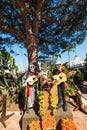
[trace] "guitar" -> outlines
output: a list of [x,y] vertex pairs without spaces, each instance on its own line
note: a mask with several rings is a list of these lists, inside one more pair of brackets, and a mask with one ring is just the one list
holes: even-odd
[[36,75],[31,75],[33,76],[29,76],[26,81],[26,83],[29,83],[29,85],[33,85],[37,80],[38,82],[38,79]]
[[53,75],[52,77],[54,81],[53,83],[57,85],[61,84],[63,82],[67,81],[66,73],[65,75],[62,71],[61,73],[57,75]]

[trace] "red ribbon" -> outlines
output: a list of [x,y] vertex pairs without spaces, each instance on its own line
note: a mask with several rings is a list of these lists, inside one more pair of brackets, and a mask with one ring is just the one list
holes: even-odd
[[59,69],[57,70],[58,74],[62,72],[62,71],[63,70]]
[[30,76],[34,75],[35,72],[31,72],[30,70],[29,74]]
[[29,98],[30,94],[30,86],[27,82],[27,95]]

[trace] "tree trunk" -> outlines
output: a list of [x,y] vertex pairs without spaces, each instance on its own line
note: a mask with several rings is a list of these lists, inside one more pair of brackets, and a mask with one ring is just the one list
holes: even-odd
[[36,37],[32,35],[31,36],[30,35],[28,39],[27,37],[27,45],[26,43],[27,47],[28,59],[28,61],[29,65],[30,64],[39,62],[38,61],[38,39],[34,38]]

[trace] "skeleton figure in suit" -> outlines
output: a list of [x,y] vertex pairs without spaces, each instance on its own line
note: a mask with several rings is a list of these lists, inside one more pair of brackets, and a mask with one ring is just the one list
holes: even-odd
[[[66,111],[67,111],[67,107],[66,102],[64,89],[66,84],[64,83],[66,82],[63,82],[59,84],[58,87],[58,107],[63,107],[63,110]],[[56,75],[61,73],[62,71],[61,67],[62,63],[59,61],[56,62],[56,67],[53,71],[53,75]]]

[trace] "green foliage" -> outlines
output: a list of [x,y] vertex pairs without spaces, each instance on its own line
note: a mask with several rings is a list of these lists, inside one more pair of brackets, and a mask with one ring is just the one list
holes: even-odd
[[52,73],[55,67],[56,63],[56,61],[58,58],[59,56],[61,59],[61,55],[59,53],[55,53],[52,57],[51,60],[50,60],[47,62],[43,62],[41,65],[41,70],[45,70],[44,71],[48,70],[48,76],[51,77],[52,75]]
[[[39,41],[38,48],[38,50],[44,54],[49,55],[49,54],[52,55],[56,52],[63,52],[64,49],[64,51],[71,45],[81,44],[84,40],[86,35],[86,29],[87,22],[86,18],[87,12],[86,5],[87,7],[87,0],[81,1],[82,0],[74,1],[75,2],[66,0],[62,1],[58,0],[48,0],[40,1],[38,2],[37,0],[27,1],[21,0],[21,2],[18,0],[17,1],[11,0],[1,0],[0,3],[0,10],[1,8],[0,15],[0,35],[0,46],[5,44],[13,45],[11,44],[17,43],[15,44],[22,42],[27,49],[27,45],[26,41],[28,41],[28,43],[30,43],[31,35],[27,34],[29,33],[29,30],[31,30],[31,33],[34,38]],[[4,36],[1,34],[5,34]],[[7,36],[6,38],[6,34],[8,34]]]
[[76,85],[80,85],[84,79],[84,74],[79,70],[77,70],[76,75],[74,77],[74,82]]
[[18,68],[15,64],[15,59],[9,54],[11,53],[8,53],[6,49],[4,48],[6,47],[3,47],[0,53],[0,62],[1,66],[7,68],[8,69],[9,67],[9,71],[12,72],[13,72],[14,68],[16,72],[18,70]]
[[20,89],[22,85],[22,78],[23,74],[22,74],[18,77],[17,73],[16,72],[18,68],[15,64],[15,60],[13,58],[5,49],[4,47],[0,53],[0,89],[4,95],[5,94],[6,94],[8,99],[13,100],[14,100],[15,95],[16,97],[15,93],[19,87],[19,89]]
[[70,72],[70,76],[68,77],[67,78],[67,82],[66,80],[67,85],[67,89],[66,87],[65,91],[68,95],[75,94],[75,86],[74,79],[75,73],[74,75],[75,71],[76,70],[72,70],[72,71],[68,69],[65,65],[62,65],[62,68],[65,74],[68,75],[69,75]]
[[85,60],[87,64],[87,52],[86,54],[86,57]]
[[73,79],[72,78],[68,78],[66,84],[67,82],[67,86],[68,86],[65,90],[65,91],[68,95],[75,94],[75,84],[73,83]]

